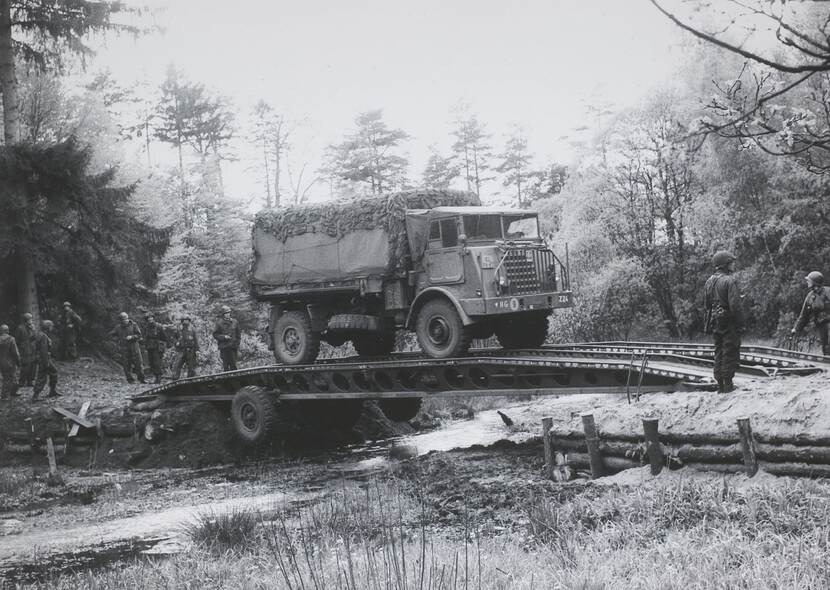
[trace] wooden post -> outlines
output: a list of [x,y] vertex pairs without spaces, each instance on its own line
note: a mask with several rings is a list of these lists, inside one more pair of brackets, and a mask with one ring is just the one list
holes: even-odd
[[549,432],[553,423],[553,419],[550,417],[546,417],[542,419],[542,429],[543,445],[546,474],[549,480],[554,478],[554,459],[550,441]]
[[54,444],[50,436],[47,440],[47,454],[49,463],[50,475],[52,476],[56,476],[58,472],[57,467]]
[[746,473],[750,477],[754,476],[758,470],[758,465],[755,439],[752,432],[750,421],[749,417],[742,417],[737,419],[737,423],[740,437],[743,456],[743,460]]
[[604,466],[599,446],[599,438],[594,419],[593,414],[584,412],[581,416],[585,435],[585,440],[589,458],[589,462],[592,478],[602,477],[605,473]]
[[642,422],[646,446],[646,453],[648,457],[651,468],[652,475],[658,475],[662,470],[664,463],[664,454],[659,441],[658,426],[658,419],[647,419],[643,418]]
[[29,422],[29,430],[28,434],[31,451],[31,465],[34,473],[36,470],[36,442],[34,426],[34,421],[30,418],[26,418],[25,421]]

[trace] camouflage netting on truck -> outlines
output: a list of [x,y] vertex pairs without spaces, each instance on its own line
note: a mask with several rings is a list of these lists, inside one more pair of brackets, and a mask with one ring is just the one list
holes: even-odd
[[335,239],[358,230],[383,229],[388,236],[390,254],[389,269],[396,271],[408,268],[410,260],[410,252],[405,230],[405,213],[407,209],[428,209],[441,206],[479,206],[481,200],[474,194],[466,191],[421,189],[394,193],[383,197],[367,197],[346,201],[335,201],[262,211],[256,215],[255,227],[268,232],[284,243],[290,237],[311,233],[323,233]]

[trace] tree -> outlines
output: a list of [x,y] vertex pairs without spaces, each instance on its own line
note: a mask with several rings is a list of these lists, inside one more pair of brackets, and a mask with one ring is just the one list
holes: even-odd
[[679,27],[706,42],[745,59],[744,66],[734,79],[716,83],[718,92],[708,103],[709,116],[701,118],[696,133],[700,135],[716,134],[738,141],[744,147],[756,147],[771,155],[794,157],[811,172],[822,173],[830,171],[830,8],[825,3],[771,2],[760,0],[733,0],[714,2],[698,2],[687,12],[669,10],[659,0],[651,0],[653,5]]
[[552,163],[541,169],[533,170],[529,172],[525,190],[526,202],[531,203],[540,199],[548,198],[561,193],[568,179],[568,166]]
[[460,175],[460,171],[457,165],[454,164],[452,157],[446,157],[431,148],[431,152],[425,167],[423,174],[423,182],[425,187],[437,189],[448,189],[454,179]]
[[[266,208],[279,207],[281,203],[281,174],[284,154],[288,146],[290,131],[284,116],[277,113],[274,108],[262,99],[254,106],[254,140],[262,151],[262,156],[266,193]],[[273,172],[273,199],[271,178]]]
[[528,150],[528,141],[522,130],[517,126],[507,140],[505,150],[500,156],[502,160],[495,170],[504,175],[503,186],[508,187],[514,186],[516,190],[516,202],[518,207],[524,207],[527,203],[523,192],[529,180],[531,173],[529,168],[532,156]]
[[463,105],[456,110],[455,126],[451,134],[456,138],[452,146],[453,153],[461,168],[467,184],[467,190],[475,192],[480,198],[481,194],[481,186],[493,178],[485,174],[490,167],[491,147],[487,142],[490,136],[485,132],[484,126],[480,123],[475,115],[469,112],[469,107]]
[[[84,36],[91,32],[105,32],[114,30],[136,34],[140,32],[136,27],[116,24],[110,21],[111,15],[128,9],[120,2],[76,0],[0,0],[0,91],[3,101],[3,138],[6,146],[12,146],[20,140],[20,107],[16,69],[16,57],[42,70],[61,68],[65,50],[71,54],[84,56],[92,53],[84,41]],[[19,258],[15,267],[19,273],[19,304],[38,317],[37,300],[37,290],[34,262],[24,247],[13,254]]]
[[382,117],[382,109],[362,113],[355,118],[356,129],[347,135],[344,142],[327,147],[327,162],[323,170],[342,188],[349,189],[356,186],[369,185],[372,194],[384,194],[402,185],[405,179],[408,160],[403,156],[396,153],[401,143],[410,137],[402,129],[389,129]]

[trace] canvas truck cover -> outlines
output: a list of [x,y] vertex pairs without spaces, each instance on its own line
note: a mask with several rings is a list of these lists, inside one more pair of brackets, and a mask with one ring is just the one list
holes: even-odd
[[424,189],[394,193],[383,197],[370,197],[268,210],[257,214],[253,230],[253,262],[251,272],[251,284],[277,287],[285,285],[322,283],[374,276],[391,277],[411,269],[412,261],[406,227],[406,211],[412,209],[428,209],[441,206],[480,205],[477,195],[461,191]]

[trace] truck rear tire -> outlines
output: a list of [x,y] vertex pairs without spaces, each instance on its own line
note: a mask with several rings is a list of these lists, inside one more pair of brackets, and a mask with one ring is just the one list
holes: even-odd
[[312,330],[311,321],[307,313],[302,311],[289,311],[284,313],[278,318],[274,330],[274,354],[277,359],[288,365],[297,365],[314,363],[319,353],[320,345],[320,336]]
[[460,356],[466,353],[470,345],[471,335],[469,328],[465,327],[458,313],[452,303],[444,299],[433,299],[425,304],[419,313],[416,322],[416,332],[419,344],[426,355],[432,358],[442,359]]
[[378,405],[388,419],[398,422],[404,422],[412,419],[419,413],[422,403],[422,398],[401,398],[399,399],[382,399],[378,401]]
[[365,333],[353,336],[352,341],[354,347],[359,356],[371,357],[372,356],[385,356],[391,354],[395,347],[395,331],[382,331],[384,332]]
[[501,346],[506,349],[523,349],[538,348],[544,344],[547,336],[548,328],[548,317],[535,317],[533,318],[528,318],[509,320],[505,320],[497,326],[496,335]]
[[231,403],[231,417],[236,435],[243,444],[250,446],[255,446],[270,440],[273,435],[276,418],[276,411],[273,394],[258,386],[245,386],[236,393]]

